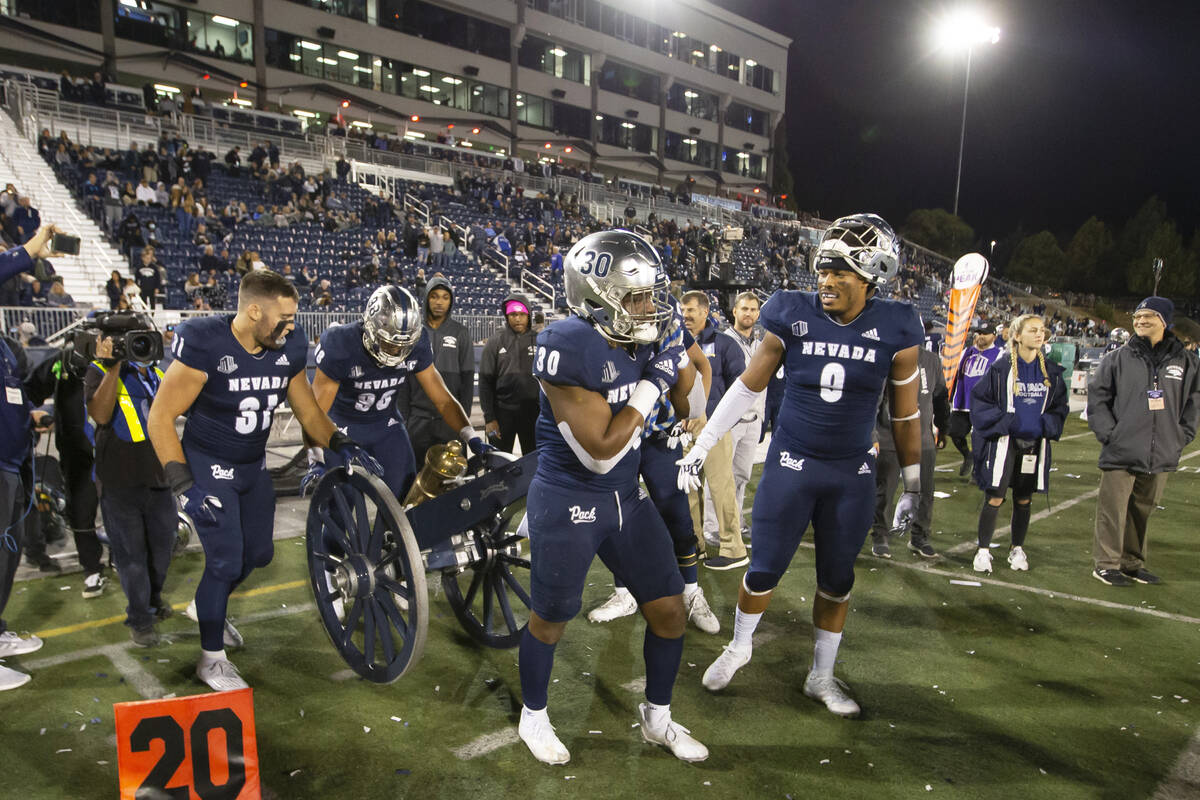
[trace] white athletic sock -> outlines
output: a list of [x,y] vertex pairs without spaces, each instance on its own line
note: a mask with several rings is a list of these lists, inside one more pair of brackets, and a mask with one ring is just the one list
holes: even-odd
[[207,663],[220,660],[227,660],[227,656],[225,650],[223,649],[216,651],[202,650],[201,661]]
[[683,594],[684,600],[688,599],[700,590],[698,583],[685,583]]
[[762,613],[748,613],[737,607],[735,618],[734,632],[731,644],[734,648],[748,650],[752,648],[752,636],[763,615]]
[[534,719],[544,718],[548,720],[548,708],[544,708],[534,711],[523,705],[522,708],[522,716]]
[[822,676],[833,675],[837,654],[842,637],[842,633],[835,633],[818,628],[814,628],[814,655],[812,672]]
[[646,717],[646,724],[650,727],[656,729],[662,728],[670,719],[670,705],[657,705],[647,700],[645,704],[647,708]]

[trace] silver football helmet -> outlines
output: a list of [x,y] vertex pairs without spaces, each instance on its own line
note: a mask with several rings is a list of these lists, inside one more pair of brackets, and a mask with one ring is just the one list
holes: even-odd
[[423,322],[419,304],[408,290],[397,286],[386,285],[375,290],[368,300],[363,317],[363,344],[368,353],[382,366],[393,367],[402,364],[421,337]]
[[1109,335],[1110,342],[1122,346],[1127,343],[1130,337],[1130,332],[1126,329],[1122,327],[1113,328]]
[[567,303],[573,312],[592,323],[611,342],[623,345],[653,344],[660,339],[672,315],[668,292],[668,281],[659,256],[654,247],[642,237],[629,231],[619,229],[598,232],[583,237],[570,249],[564,260],[564,280]]
[[813,258],[813,270],[847,268],[852,269],[869,283],[878,287],[886,286],[899,272],[899,238],[885,220],[875,214],[856,214],[837,219],[823,232]]

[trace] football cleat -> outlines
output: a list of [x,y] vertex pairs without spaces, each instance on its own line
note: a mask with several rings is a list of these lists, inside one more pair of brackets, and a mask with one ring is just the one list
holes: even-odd
[[723,648],[723,652],[706,670],[702,678],[702,685],[711,691],[719,691],[728,686],[737,670],[749,663],[752,652],[751,648],[737,648],[732,643]]
[[196,673],[197,677],[215,691],[224,691],[249,688],[247,683],[242,679],[236,667],[229,661],[225,659],[208,660],[202,659],[197,664]]
[[536,759],[546,764],[559,765],[568,763],[570,756],[569,752],[556,735],[553,727],[550,723],[546,709],[532,711],[523,707],[521,713],[518,731],[520,737]]
[[590,623],[603,623],[634,614],[637,609],[636,601],[628,590],[618,589],[602,604],[588,613],[587,617]]
[[846,684],[832,675],[818,675],[810,670],[803,686],[803,692],[806,696],[823,703],[830,712],[845,717],[853,717],[858,716],[861,710],[859,705],[848,695],[848,688]]
[[989,550],[985,548],[979,548],[973,560],[973,567],[974,571],[982,573],[992,573],[992,556]]
[[684,602],[688,618],[695,626],[703,632],[710,634],[717,634],[720,630],[720,624],[718,619],[711,609],[705,597],[702,589],[697,588],[691,595],[684,594]]
[[[237,648],[244,646],[244,640],[240,633],[227,618],[224,620],[223,641],[223,646]],[[194,597],[185,610],[185,617],[199,623],[198,614]]]
[[641,735],[646,742],[665,746],[679,759],[686,762],[698,762],[707,759],[709,753],[708,748],[691,736],[688,729],[671,720],[669,711],[663,715],[658,725],[651,725],[650,718],[651,710],[648,703],[640,703],[638,707]]
[[1022,547],[1018,546],[1014,546],[1010,550],[1007,556],[1007,561],[1013,571],[1029,571],[1029,564],[1027,556]]

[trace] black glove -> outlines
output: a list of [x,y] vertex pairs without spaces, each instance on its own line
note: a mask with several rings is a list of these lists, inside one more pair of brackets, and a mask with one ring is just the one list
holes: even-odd
[[329,440],[328,448],[344,459],[348,473],[352,473],[355,466],[365,470],[377,477],[383,478],[383,469],[379,462],[369,454],[359,445],[339,430],[335,430]]

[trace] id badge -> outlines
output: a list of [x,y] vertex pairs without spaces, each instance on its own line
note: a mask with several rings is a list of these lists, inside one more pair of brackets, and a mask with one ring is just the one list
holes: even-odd
[[8,385],[8,381],[6,381],[5,389],[6,401],[11,404],[24,405],[24,397],[20,385]]
[[1036,454],[1027,454],[1021,456],[1021,465],[1020,470],[1021,474],[1035,474],[1037,463],[1038,458]]
[[1149,410],[1154,411],[1164,410],[1165,407],[1163,394],[1163,390],[1148,390],[1147,393]]

